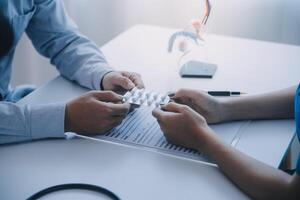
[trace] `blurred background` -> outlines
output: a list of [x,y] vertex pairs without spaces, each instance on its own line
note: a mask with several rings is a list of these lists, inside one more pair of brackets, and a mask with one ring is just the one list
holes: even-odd
[[[199,17],[200,11],[204,4],[204,0],[64,0],[68,13],[72,17],[79,27],[80,31],[101,46],[122,32],[137,24],[149,24],[175,28],[183,28],[193,18]],[[207,32],[231,36],[283,43],[291,45],[300,45],[300,0],[211,0],[212,8],[212,12],[208,24]],[[58,75],[54,67],[50,65],[48,60],[38,55],[32,46],[25,34],[18,46],[13,64],[12,86],[23,84],[34,84],[39,86]],[[294,159],[299,145],[295,144],[297,140],[293,143]]]
[[[69,14],[79,26],[80,31],[86,35],[100,46],[132,26],[138,24],[150,24],[174,28],[183,28],[193,18],[199,17],[200,12],[204,4],[204,0],[63,0]],[[300,45],[300,0],[211,0],[212,8],[212,12],[208,24],[208,32],[225,35],[269,41],[294,45]],[[57,75],[55,68],[50,65],[48,60],[38,55],[35,51],[25,34],[17,48],[16,54],[13,65],[13,74],[12,85],[14,86],[25,83],[40,85],[48,81]]]

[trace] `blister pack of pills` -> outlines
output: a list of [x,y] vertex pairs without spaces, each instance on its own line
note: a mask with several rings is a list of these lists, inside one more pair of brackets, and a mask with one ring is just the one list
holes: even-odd
[[169,103],[170,99],[171,98],[167,95],[169,94],[161,94],[147,91],[144,89],[133,88],[132,90],[127,92],[123,97],[123,102],[141,106],[146,106],[154,108],[159,108],[159,107],[168,103]]

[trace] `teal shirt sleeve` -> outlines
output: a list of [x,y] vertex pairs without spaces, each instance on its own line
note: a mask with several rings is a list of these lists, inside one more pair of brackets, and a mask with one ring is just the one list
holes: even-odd
[[60,0],[34,0],[33,14],[26,29],[27,34],[31,40],[34,46],[39,53],[51,59],[51,64],[55,65],[61,74],[63,76],[70,80],[78,82],[82,86],[92,89],[101,89],[100,87],[101,81],[105,74],[114,70],[107,63],[102,53],[96,45],[84,36],[80,34],[76,25],[67,14],[62,1]]
[[0,102],[0,144],[19,142],[28,141],[37,139],[58,137],[59,138],[64,137],[64,126],[65,108],[65,104],[63,103],[33,106],[19,106],[13,103],[5,102]]
[[298,156],[298,160],[296,170],[296,172],[299,176],[300,174],[300,153]]
[[[296,92],[295,99],[295,109],[294,107],[295,113],[296,130],[296,131],[299,142],[300,140],[300,83]],[[296,172],[299,176],[300,174],[300,154],[298,154],[298,160],[296,168]]]

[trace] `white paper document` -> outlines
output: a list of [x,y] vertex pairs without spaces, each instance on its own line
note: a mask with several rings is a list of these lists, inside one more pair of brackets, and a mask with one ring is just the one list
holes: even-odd
[[[152,109],[148,107],[142,107],[135,110],[128,115],[121,124],[104,135],[96,137],[99,139],[106,140],[138,146],[148,148],[165,153],[203,161],[208,161],[201,153],[194,150],[174,145],[167,142],[156,120],[152,115]],[[242,130],[247,124],[247,122],[236,122],[232,123],[228,123],[219,125],[215,125],[211,126],[213,130],[217,133],[221,140],[229,144],[235,145],[241,136]]]

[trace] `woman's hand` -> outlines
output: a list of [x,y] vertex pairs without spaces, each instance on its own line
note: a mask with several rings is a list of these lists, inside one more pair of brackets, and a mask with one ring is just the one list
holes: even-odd
[[174,103],[171,103],[161,108],[163,109],[156,109],[153,111],[153,115],[157,120],[168,141],[175,144],[194,149],[201,151],[207,146],[208,142],[215,137],[214,133],[209,127],[206,122],[204,118],[189,107],[185,105],[182,105]]
[[225,107],[223,103],[221,101],[214,97],[204,92],[194,90],[186,89],[182,89],[178,91],[177,91],[172,99],[177,103],[183,104],[187,105],[193,109],[205,118],[207,122],[212,124],[219,123],[225,121],[226,121],[226,116]]

